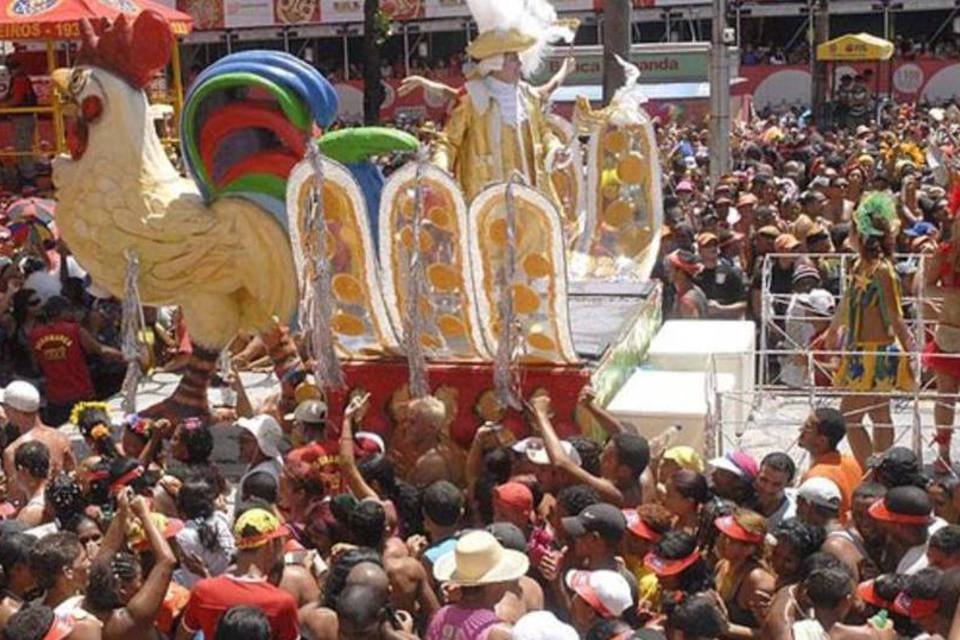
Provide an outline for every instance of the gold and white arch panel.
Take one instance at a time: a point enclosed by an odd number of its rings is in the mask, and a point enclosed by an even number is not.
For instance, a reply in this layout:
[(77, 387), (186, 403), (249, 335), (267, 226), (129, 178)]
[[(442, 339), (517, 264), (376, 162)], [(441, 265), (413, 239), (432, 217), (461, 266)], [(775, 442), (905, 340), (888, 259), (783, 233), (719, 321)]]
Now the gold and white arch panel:
[[(388, 318), (383, 300), (373, 245), (366, 213), (365, 199), (356, 181), (344, 166), (328, 158), (323, 159), (323, 215), (325, 223), (325, 246), (331, 270), (332, 308), (331, 325), (339, 356), (351, 359), (374, 358), (399, 351), (399, 343)], [(307, 257), (315, 246), (315, 239), (308, 237), (305, 226), (310, 209), (315, 178), (313, 165), (306, 159), (296, 165), (289, 178), (287, 192), (287, 210), (290, 217), (292, 249), (301, 287), (313, 277), (313, 266)]]
[(584, 186), (582, 149), (572, 124), (560, 115), (550, 113), (547, 117), (547, 123), (553, 132), (570, 151), (571, 161), (564, 166), (554, 168), (550, 174), (550, 179), (561, 203), (560, 210), (565, 237), (565, 247), (570, 248), (575, 247), (584, 227)]
[[(471, 285), (469, 246), (467, 239), (467, 210), (460, 188), (450, 175), (431, 165), (423, 166), (421, 186), (423, 196), (419, 244), (426, 280), (426, 294), (419, 306), (424, 328), (421, 340), (427, 359), (445, 361), (489, 361), (490, 354), (483, 339), (477, 314), (476, 292)], [(380, 234), (380, 253), (386, 304), (397, 333), (402, 335), (407, 305), (410, 251), (414, 245), (413, 219), (416, 191), (417, 163), (411, 162), (394, 173), (384, 186), (379, 214)]]
[(578, 251), (587, 254), (574, 261), (576, 267), (572, 277), (579, 279), (604, 279), (647, 280), (651, 274), (659, 250), (660, 232), (663, 221), (662, 196), (656, 140), (652, 125), (639, 106), (634, 113), (634, 122), (619, 125), (609, 121), (598, 126), (591, 136), (588, 148), (587, 206), (591, 209), (587, 219), (593, 223), (582, 236)]
[[(514, 277), (511, 293), (520, 335), (521, 361), (532, 363), (573, 363), (578, 361), (571, 337), (567, 305), (565, 252), (560, 217), (553, 204), (537, 191), (519, 183), (512, 188), (515, 207)], [(499, 275), (507, 255), (506, 184), (497, 184), (487, 188), (474, 199), (468, 215), (470, 248), (473, 265), (474, 288), (478, 293), (478, 307), (484, 338), (491, 353), (496, 353), (500, 334), (499, 302), (502, 294)]]

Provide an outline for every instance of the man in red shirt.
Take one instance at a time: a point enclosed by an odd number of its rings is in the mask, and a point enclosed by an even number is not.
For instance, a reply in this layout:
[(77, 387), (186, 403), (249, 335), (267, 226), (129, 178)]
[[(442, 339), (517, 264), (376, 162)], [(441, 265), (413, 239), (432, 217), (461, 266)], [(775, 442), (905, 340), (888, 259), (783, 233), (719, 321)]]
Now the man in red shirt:
[(43, 413), (43, 422), (57, 427), (67, 421), (74, 403), (96, 399), (95, 389), (87, 362), (87, 356), (107, 357), (122, 360), (123, 356), (119, 350), (102, 345), (88, 332), (69, 316), (69, 301), (61, 296), (54, 296), (48, 300), (43, 310), (46, 322), (32, 329), (27, 338), (36, 362), (45, 379), (45, 391), (47, 405)]
[(255, 508), (240, 514), (234, 527), (237, 550), (236, 565), (226, 573), (218, 577), (201, 580), (194, 587), (176, 635), (176, 640), (189, 640), (201, 630), (205, 638), (214, 639), (218, 622), (223, 613), (237, 605), (247, 605), (261, 610), (270, 621), (272, 640), (295, 640), (299, 637), (298, 606), (293, 596), (270, 583), (269, 574), (283, 559), (283, 540), (288, 531), (273, 514), (263, 509)]
[(855, 458), (849, 455), (841, 455), (838, 450), (839, 444), (846, 435), (846, 425), (843, 415), (836, 409), (829, 407), (820, 407), (813, 411), (803, 425), (799, 439), (799, 445), (811, 454), (811, 468), (802, 476), (801, 483), (812, 477), (823, 477), (832, 481), (839, 487), (842, 499), (839, 512), (840, 522), (846, 522), (848, 513), (851, 507), (853, 493), (862, 481), (863, 471)]
[[(31, 154), (34, 147), (34, 133), (36, 122), (36, 116), (32, 113), (22, 113), (11, 116), (14, 135), (14, 146), (16, 151), (24, 154), (18, 159), (18, 168), (22, 185), (32, 184), (36, 176), (36, 157)], [(37, 97), (29, 76), (19, 56), (13, 56), (7, 60), (7, 66), (11, 75), (9, 95), (0, 104), (7, 108), (24, 108), (37, 106)]]

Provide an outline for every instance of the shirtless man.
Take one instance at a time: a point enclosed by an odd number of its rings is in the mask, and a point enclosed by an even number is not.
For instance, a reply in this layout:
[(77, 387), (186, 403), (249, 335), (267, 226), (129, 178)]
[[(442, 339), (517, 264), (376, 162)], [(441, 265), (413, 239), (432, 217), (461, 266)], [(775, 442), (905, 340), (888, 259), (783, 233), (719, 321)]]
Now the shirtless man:
[(138, 518), (144, 531), (155, 561), (149, 573), (144, 576), (138, 560), (129, 554), (113, 552), (109, 540), (103, 544), (91, 570), (88, 590), (83, 605), (103, 623), (103, 640), (150, 637), (170, 582), (177, 561), (167, 541), (151, 516), (147, 502), (140, 496), (130, 501), (129, 512)]
[(805, 640), (827, 638), (831, 640), (893, 640), (897, 637), (891, 621), (884, 621), (882, 627), (871, 622), (864, 625), (851, 625), (842, 623), (855, 603), (854, 582), (848, 573), (839, 568), (815, 570), (804, 581), (805, 590), (814, 608), (814, 618), (794, 622), (792, 626), (793, 640)]
[(650, 455), (649, 445), (643, 436), (627, 433), (617, 433), (605, 444), (601, 457), (601, 476), (595, 476), (579, 466), (566, 454), (551, 422), (551, 400), (546, 394), (537, 394), (530, 400), (530, 410), (533, 415), (534, 430), (540, 432), (550, 461), (568, 476), (570, 484), (583, 483), (594, 489), (603, 500), (621, 508), (634, 508), (643, 502), (643, 491), (640, 479), (649, 463)]
[[(314, 602), (300, 608), (300, 629), (302, 637), (308, 640), (336, 640), (340, 639), (339, 618), (336, 611)], [(379, 598), (389, 598), (390, 581), (384, 569), (373, 562), (362, 562), (349, 571), (345, 581), (344, 592), (353, 587), (364, 587), (371, 590), (371, 594)], [(394, 612), (395, 619), (408, 631), (413, 627), (413, 618), (407, 611), (399, 610)], [(417, 636), (399, 635), (397, 637), (415, 638)]]
[(45, 493), (49, 475), (50, 460), (48, 448), (42, 442), (32, 441), (25, 444), (17, 449), (14, 461), (16, 485), (25, 498), (25, 502), (17, 515), (17, 519), (33, 528), (45, 523)]
[[(4, 472), (9, 479), (15, 477), (14, 456), (17, 448), (24, 443), (35, 440), (47, 445), (50, 455), (51, 478), (63, 471), (72, 471), (76, 464), (69, 438), (61, 432), (42, 423), (39, 416), (40, 396), (36, 388), (26, 381), (14, 381), (3, 390), (2, 399), (3, 408), (11, 424), (15, 426), (21, 435), (4, 450), (3, 463)], [(14, 489), (11, 497), (23, 500), (24, 495), (18, 490)]]
[(448, 480), (462, 487), (465, 481), (466, 458), (464, 452), (451, 442), (447, 430), (447, 409), (442, 401), (432, 396), (410, 400), (399, 410), (397, 430), (391, 445), (391, 454), (399, 475), (415, 486), (425, 486), (437, 480)]

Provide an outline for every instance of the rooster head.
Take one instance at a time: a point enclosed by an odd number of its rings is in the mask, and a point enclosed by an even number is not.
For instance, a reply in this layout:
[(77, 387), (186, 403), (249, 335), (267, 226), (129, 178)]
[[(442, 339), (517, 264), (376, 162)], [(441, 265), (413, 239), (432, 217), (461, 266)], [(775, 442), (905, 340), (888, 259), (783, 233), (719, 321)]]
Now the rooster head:
[(86, 150), (91, 127), (96, 125), (114, 104), (122, 104), (133, 93), (143, 97), (142, 103), (146, 102), (143, 90), (158, 72), (167, 66), (175, 43), (169, 24), (155, 11), (143, 11), (132, 23), (122, 14), (112, 24), (105, 20), (95, 26), (85, 19), (81, 23), (82, 42), (77, 65), (71, 69), (57, 69), (50, 75), (61, 95), (77, 105), (77, 117), (68, 137), (70, 152), (74, 160), (81, 158)]

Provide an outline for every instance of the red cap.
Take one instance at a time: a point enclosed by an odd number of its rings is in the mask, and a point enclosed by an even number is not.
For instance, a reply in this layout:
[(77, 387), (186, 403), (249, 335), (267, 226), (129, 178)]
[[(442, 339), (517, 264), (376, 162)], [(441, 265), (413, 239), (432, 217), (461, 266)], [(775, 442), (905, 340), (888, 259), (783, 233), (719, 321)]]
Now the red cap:
[(517, 509), (527, 512), (532, 512), (533, 508), (533, 495), (530, 489), (525, 485), (519, 482), (508, 482), (498, 486), (494, 489), (493, 496), (496, 503)]
[(644, 559), (644, 566), (658, 576), (662, 577), (678, 575), (688, 568), (701, 558), (699, 551), (695, 549), (691, 554), (683, 558), (671, 559), (666, 559), (658, 556), (652, 551), (647, 554)]
[(901, 592), (894, 601), (892, 609), (896, 613), (910, 618), (914, 620), (927, 617), (936, 613), (940, 607), (940, 601), (937, 599), (914, 598), (905, 592)]
[(902, 514), (890, 511), (886, 504), (885, 499), (881, 498), (872, 504), (868, 510), (869, 515), (875, 519), (884, 522), (912, 525), (926, 525), (931, 523), (933, 519), (932, 514)]
[(748, 531), (737, 522), (733, 515), (717, 518), (714, 522), (715, 526), (723, 533), (733, 539), (750, 544), (760, 544), (764, 539), (765, 536)]
[(69, 636), (74, 629), (74, 622), (73, 618), (69, 618), (63, 619), (59, 616), (54, 616), (53, 622), (47, 631), (42, 640), (63, 640)]
[(863, 601), (879, 608), (890, 609), (894, 603), (883, 598), (877, 594), (875, 587), (875, 580), (868, 580), (857, 585), (857, 593)]
[(627, 529), (637, 536), (645, 540), (656, 543), (661, 539), (662, 534), (649, 527), (642, 519), (636, 509), (623, 509), (622, 511), (627, 523)]

